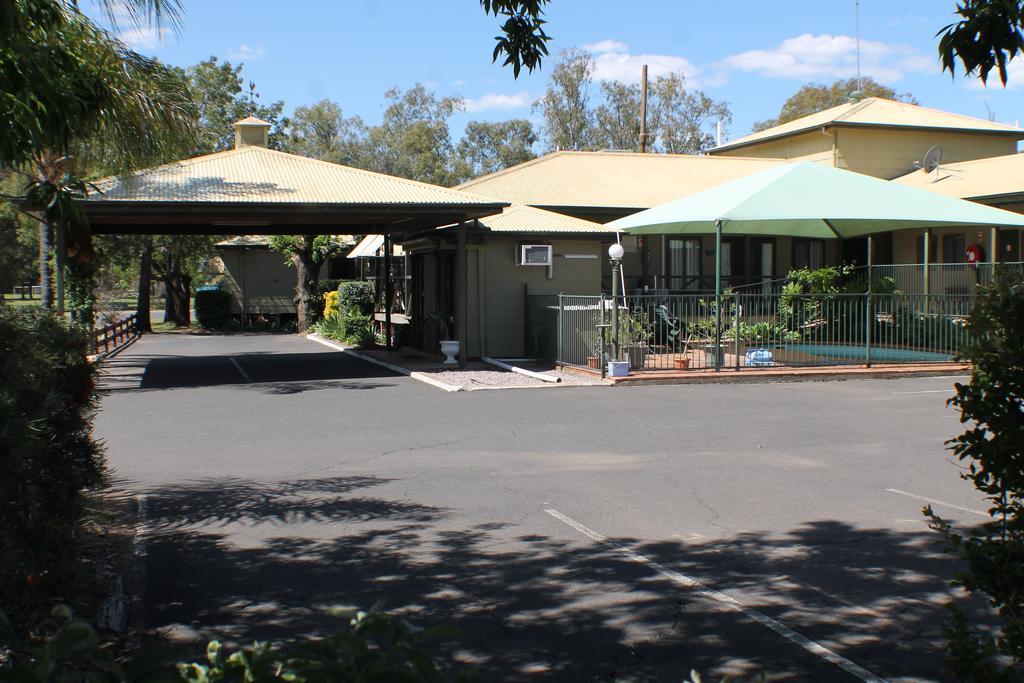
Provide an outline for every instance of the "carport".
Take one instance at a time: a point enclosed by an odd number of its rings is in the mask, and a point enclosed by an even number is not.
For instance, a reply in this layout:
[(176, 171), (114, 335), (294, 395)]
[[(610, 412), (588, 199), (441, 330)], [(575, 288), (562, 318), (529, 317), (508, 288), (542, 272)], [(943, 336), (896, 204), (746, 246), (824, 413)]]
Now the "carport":
[[(97, 182), (98, 192), (82, 202), (93, 234), (291, 234), (382, 234), (385, 241), (385, 271), (391, 273), (390, 242), (443, 225), (458, 224), (458, 241), (456, 267), (457, 303), (454, 318), (461, 344), (460, 361), (465, 362), (467, 319), (467, 222), (500, 212), (508, 203), (455, 190), (271, 150), (267, 146), (270, 123), (251, 117), (235, 123), (235, 149), (185, 160)], [(390, 314), (393, 298), (393, 285), (389, 276), (385, 279), (386, 329), (391, 330)]]

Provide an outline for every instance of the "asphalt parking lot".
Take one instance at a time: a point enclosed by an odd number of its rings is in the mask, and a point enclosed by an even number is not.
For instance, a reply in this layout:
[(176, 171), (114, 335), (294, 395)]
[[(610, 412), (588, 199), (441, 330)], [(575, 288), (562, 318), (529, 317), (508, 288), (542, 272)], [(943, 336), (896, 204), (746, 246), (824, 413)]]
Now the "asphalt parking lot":
[(475, 667), (492, 680), (681, 680), (690, 670), (804, 680), (944, 680), (941, 629), (952, 564), (920, 515), (926, 500), (958, 524), (978, 523), (985, 505), (962, 480), (943, 443), (961, 427), (946, 403), (954, 378), (757, 384), (525, 389), (449, 394), (294, 336), (201, 336), (151, 335), (116, 357), (97, 423), (116, 479), (146, 501), (146, 628), (179, 638), (278, 638), (329, 631), (335, 624), (323, 608), (338, 605), (371, 606), (379, 600), (420, 625), (453, 624), (465, 631), (460, 640), (440, 647), (450, 662)]

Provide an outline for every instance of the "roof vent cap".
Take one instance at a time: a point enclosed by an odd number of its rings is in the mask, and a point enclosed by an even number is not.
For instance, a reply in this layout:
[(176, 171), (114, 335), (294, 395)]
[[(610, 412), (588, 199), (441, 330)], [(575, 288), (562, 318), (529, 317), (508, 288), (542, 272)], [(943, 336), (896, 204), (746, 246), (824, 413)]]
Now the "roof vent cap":
[(231, 124), (235, 131), (235, 149), (251, 146), (267, 148), (269, 144), (269, 130), (272, 124), (268, 122), (253, 116), (250, 116)]

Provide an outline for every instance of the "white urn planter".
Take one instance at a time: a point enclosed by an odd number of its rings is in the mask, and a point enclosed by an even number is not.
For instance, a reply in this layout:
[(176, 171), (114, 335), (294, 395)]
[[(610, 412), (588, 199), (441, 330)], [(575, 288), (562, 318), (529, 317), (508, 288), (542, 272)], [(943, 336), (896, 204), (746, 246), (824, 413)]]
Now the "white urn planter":
[(451, 365), (459, 363), (457, 357), (460, 350), (460, 342), (457, 340), (441, 340), (440, 343), (441, 352), (445, 355), (445, 360), (443, 361), (443, 365)]

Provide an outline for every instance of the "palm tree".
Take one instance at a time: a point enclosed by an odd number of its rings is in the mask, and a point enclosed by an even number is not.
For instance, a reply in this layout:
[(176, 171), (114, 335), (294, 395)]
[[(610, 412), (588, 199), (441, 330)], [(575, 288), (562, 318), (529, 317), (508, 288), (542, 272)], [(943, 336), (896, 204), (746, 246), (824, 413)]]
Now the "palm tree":
[[(179, 72), (133, 51), (85, 16), (71, 0), (8, 2), (0, 13), (0, 98), (7, 114), (0, 118), (0, 165), (14, 168), (27, 178), (26, 207), (42, 218), (41, 243), (45, 248), (47, 236), (56, 229), (60, 242), (68, 237), (71, 223), (83, 224), (83, 218), (72, 206), (87, 188), (80, 179), (107, 173), (119, 173), (180, 156), (196, 137), (195, 105)], [(178, 0), (104, 0), (103, 7), (112, 21), (121, 16), (136, 24), (177, 23)], [(40, 264), (44, 304), (52, 300), (45, 256), (41, 253)], [(88, 254), (88, 245), (76, 252)], [(88, 239), (87, 230), (76, 233)]]

